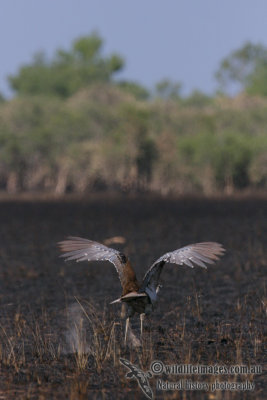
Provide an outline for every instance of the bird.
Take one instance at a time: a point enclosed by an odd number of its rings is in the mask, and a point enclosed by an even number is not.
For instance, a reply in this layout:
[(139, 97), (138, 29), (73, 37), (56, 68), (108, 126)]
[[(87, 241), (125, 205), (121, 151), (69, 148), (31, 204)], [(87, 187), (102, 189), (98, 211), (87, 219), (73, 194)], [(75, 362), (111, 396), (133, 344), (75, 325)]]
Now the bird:
[(111, 304), (121, 303), (126, 304), (127, 310), (124, 339), (125, 346), (126, 345), (128, 328), (130, 319), (137, 313), (140, 317), (140, 322), (141, 338), (143, 334), (143, 322), (145, 315), (150, 315), (156, 307), (159, 293), (162, 287), (160, 283), (160, 278), (163, 267), (167, 264), (185, 265), (192, 268), (197, 265), (203, 268), (207, 268), (206, 264), (214, 264), (224, 254), (225, 250), (221, 243), (213, 242), (203, 242), (188, 245), (166, 253), (156, 260), (146, 272), (141, 283), (137, 280), (136, 274), (132, 266), (128, 257), (122, 252), (95, 241), (79, 237), (70, 236), (65, 240), (58, 242), (59, 249), (63, 254), (59, 255), (67, 261), (74, 261), (78, 262), (85, 261), (108, 261), (114, 265), (118, 274), (122, 288), (122, 293), (120, 297), (110, 303)]

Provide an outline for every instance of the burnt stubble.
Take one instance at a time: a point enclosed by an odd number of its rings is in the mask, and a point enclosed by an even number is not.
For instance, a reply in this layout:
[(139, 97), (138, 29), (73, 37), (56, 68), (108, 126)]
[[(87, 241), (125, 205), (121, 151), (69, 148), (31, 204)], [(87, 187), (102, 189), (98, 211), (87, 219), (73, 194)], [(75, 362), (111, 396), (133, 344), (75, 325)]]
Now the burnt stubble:
[[(267, 203), (265, 198), (175, 198), (169, 199), (149, 196), (129, 197), (95, 195), (89, 198), (35, 199), (2, 199), (0, 205), (0, 305), (1, 309), (0, 332), (1, 341), (0, 352), (1, 373), (0, 378), (0, 399), (128, 399), (145, 398), (136, 381), (125, 378), (126, 370), (119, 362), (120, 357), (127, 359), (147, 372), (153, 360), (162, 360), (165, 364), (252, 365), (264, 365), (266, 358), (266, 335), (267, 297), (266, 280), (267, 258)], [(120, 320), (120, 306), (108, 304), (120, 295), (121, 289), (114, 267), (107, 263), (66, 263), (60, 258), (56, 243), (69, 235), (79, 236), (102, 242), (106, 239), (118, 236), (125, 238), (125, 243), (115, 243), (110, 245), (128, 254), (140, 280), (153, 261), (166, 252), (194, 242), (215, 241), (223, 244), (227, 252), (219, 262), (204, 269), (166, 265), (162, 275), (163, 287), (158, 307), (146, 323), (142, 347), (135, 345), (139, 340), (139, 320), (134, 321), (128, 347), (123, 346), (124, 321)], [(263, 399), (267, 376), (263, 374), (220, 376), (169, 376), (168, 380), (190, 379), (212, 383), (217, 379), (224, 381), (254, 381), (254, 392), (210, 392), (196, 391), (172, 392), (156, 391), (156, 377), (149, 379), (155, 398), (212, 399)]]

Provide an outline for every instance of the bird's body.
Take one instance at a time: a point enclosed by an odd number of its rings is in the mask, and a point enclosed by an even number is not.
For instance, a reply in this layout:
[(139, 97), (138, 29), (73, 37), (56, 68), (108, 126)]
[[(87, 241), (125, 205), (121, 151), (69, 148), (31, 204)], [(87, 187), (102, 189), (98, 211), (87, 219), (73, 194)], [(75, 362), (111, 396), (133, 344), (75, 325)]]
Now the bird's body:
[(127, 305), (127, 314), (125, 338), (126, 341), (129, 319), (136, 313), (140, 315), (141, 325), (141, 334), (142, 332), (142, 324), (144, 316), (150, 314), (155, 307), (158, 299), (158, 294), (161, 287), (159, 281), (163, 266), (168, 263), (191, 266), (198, 265), (205, 268), (207, 263), (212, 265), (224, 252), (224, 248), (219, 244), (215, 242), (210, 242), (198, 243), (183, 247), (174, 251), (165, 254), (157, 260), (147, 271), (141, 284), (137, 280), (135, 272), (130, 263), (129, 259), (122, 253), (97, 242), (77, 237), (69, 237), (68, 239), (59, 243), (60, 250), (63, 252), (62, 257), (68, 260), (85, 261), (109, 261), (114, 264), (119, 276), (122, 287), (122, 296), (111, 303), (123, 303)]

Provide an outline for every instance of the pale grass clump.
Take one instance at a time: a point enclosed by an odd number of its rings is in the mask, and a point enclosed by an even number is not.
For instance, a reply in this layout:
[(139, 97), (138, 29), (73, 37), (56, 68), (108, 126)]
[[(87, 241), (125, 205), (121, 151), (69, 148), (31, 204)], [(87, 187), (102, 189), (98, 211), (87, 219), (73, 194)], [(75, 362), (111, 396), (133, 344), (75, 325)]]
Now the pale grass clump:
[(4, 327), (0, 325), (1, 332), (0, 335), (1, 339), (0, 350), (0, 361), (5, 365), (13, 367), (16, 372), (17, 372), (21, 369), (19, 368), (25, 364), (24, 342), (23, 340), (18, 344), (16, 336), (9, 335)]
[(111, 359), (114, 365), (116, 364), (120, 353), (118, 338), (120, 334), (118, 331), (117, 327), (120, 327), (120, 323), (109, 319), (106, 311), (99, 313), (91, 302), (85, 301), (81, 302), (77, 297), (75, 303), (67, 309), (68, 326), (65, 335), (68, 346), (68, 352), (75, 354), (77, 369), (81, 371), (87, 368), (88, 360), (91, 355), (93, 357), (96, 367), (97, 372), (100, 372), (105, 362)]

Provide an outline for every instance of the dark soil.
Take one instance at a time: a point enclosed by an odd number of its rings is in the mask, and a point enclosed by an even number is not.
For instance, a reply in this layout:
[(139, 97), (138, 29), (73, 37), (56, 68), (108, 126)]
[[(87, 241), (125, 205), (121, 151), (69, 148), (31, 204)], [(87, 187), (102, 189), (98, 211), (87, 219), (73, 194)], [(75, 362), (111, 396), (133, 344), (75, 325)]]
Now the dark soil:
[[(166, 364), (245, 365), (262, 365), (263, 373), (244, 375), (159, 375), (149, 380), (156, 399), (264, 399), (267, 380), (263, 365), (266, 361), (267, 305), (266, 273), (267, 269), (267, 203), (265, 198), (221, 199), (163, 199), (143, 196), (138, 198), (93, 196), (88, 199), (54, 199), (17, 200), (3, 199), (0, 203), (0, 339), (0, 399), (141, 399), (145, 397), (135, 380), (125, 378), (127, 370), (118, 360), (121, 356), (147, 372), (153, 360), (160, 360)], [(142, 348), (134, 347), (134, 342), (130, 340), (126, 349), (123, 344), (124, 321), (120, 319), (119, 305), (108, 305), (111, 301), (119, 297), (121, 292), (120, 284), (114, 267), (107, 263), (65, 263), (59, 256), (56, 243), (69, 235), (84, 237), (101, 242), (110, 237), (121, 236), (126, 239), (125, 245), (112, 245), (128, 254), (140, 280), (153, 261), (166, 252), (194, 242), (215, 241), (222, 243), (228, 251), (221, 261), (207, 269), (167, 265), (162, 274), (163, 287), (158, 307), (147, 322)], [(243, 382), (248, 380), (256, 385), (254, 391), (164, 391), (156, 389), (157, 378), (172, 381), (185, 379), (213, 384), (216, 379), (225, 382)], [(139, 322), (137, 318), (132, 323), (133, 334), (139, 339)]]

